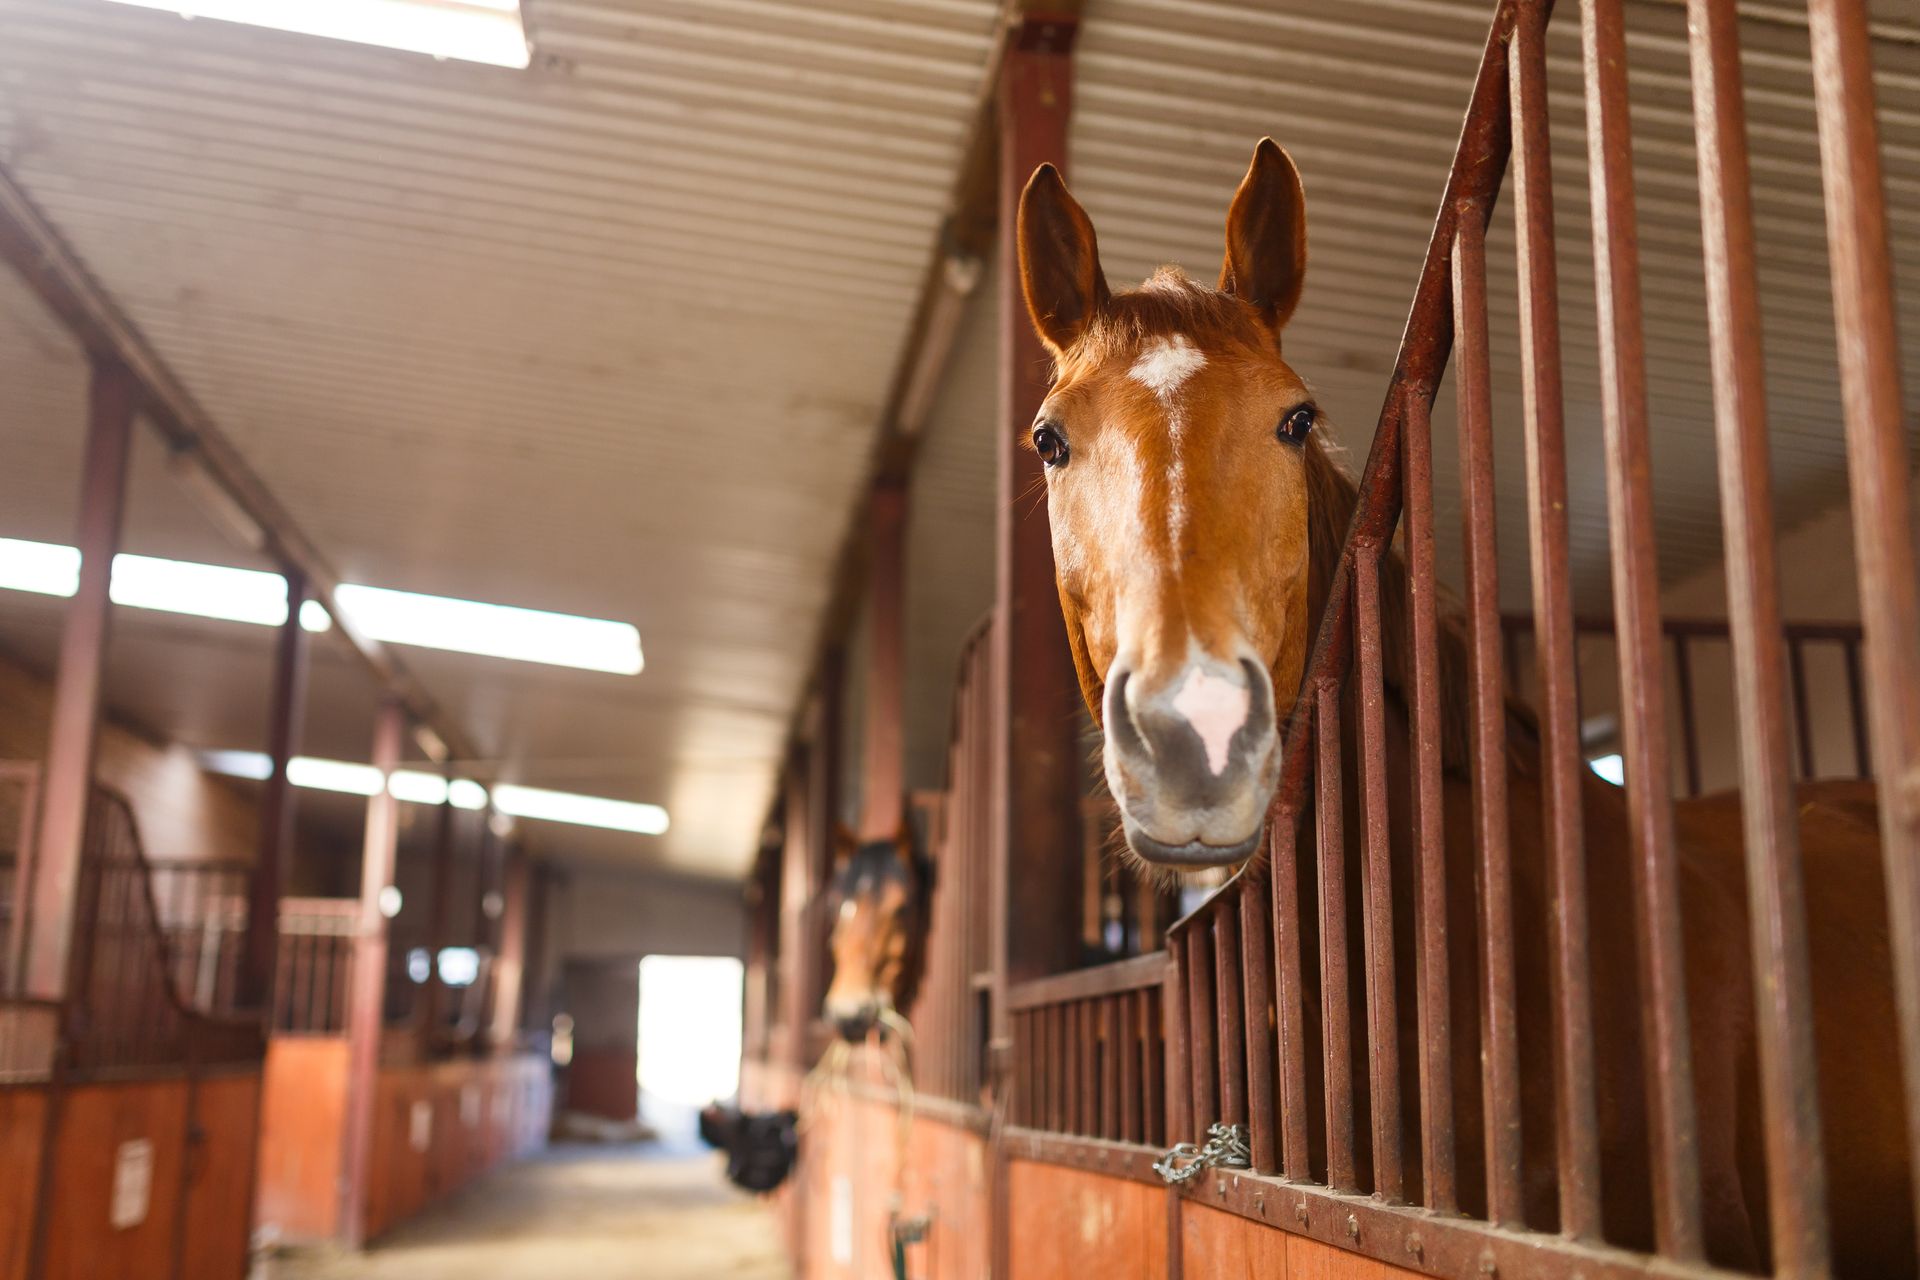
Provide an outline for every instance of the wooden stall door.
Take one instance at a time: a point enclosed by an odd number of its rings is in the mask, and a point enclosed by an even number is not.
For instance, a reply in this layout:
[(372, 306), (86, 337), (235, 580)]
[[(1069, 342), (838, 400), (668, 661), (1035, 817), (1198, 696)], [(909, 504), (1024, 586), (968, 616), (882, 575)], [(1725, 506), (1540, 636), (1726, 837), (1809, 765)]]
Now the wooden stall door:
[[(1166, 1191), (1138, 1182), (1022, 1160), (1010, 1165), (1010, 1280), (1075, 1280), (1096, 1275), (1105, 1280), (1163, 1280), (1169, 1274)], [(1210, 1272), (1191, 1272), (1197, 1279)]]
[(248, 1271), (250, 1231), (246, 1210), (252, 1195), (256, 1152), (256, 1125), (262, 1088), (261, 1077), (249, 1072), (198, 1081), (192, 1097), (193, 1140), (188, 1147), (181, 1275), (184, 1280), (243, 1280)]

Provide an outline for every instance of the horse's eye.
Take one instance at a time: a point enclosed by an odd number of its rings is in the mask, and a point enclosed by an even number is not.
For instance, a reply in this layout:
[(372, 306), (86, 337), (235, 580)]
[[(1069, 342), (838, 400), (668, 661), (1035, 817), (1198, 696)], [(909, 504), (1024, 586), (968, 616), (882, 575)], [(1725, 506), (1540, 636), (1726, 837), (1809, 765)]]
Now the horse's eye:
[(1050, 423), (1040, 423), (1033, 429), (1032, 442), (1043, 463), (1051, 469), (1065, 465), (1069, 456), (1069, 448), (1063, 435)]
[(1307, 403), (1292, 408), (1283, 417), (1277, 429), (1277, 436), (1284, 441), (1297, 444), (1303, 441), (1316, 421), (1317, 409), (1313, 404)]

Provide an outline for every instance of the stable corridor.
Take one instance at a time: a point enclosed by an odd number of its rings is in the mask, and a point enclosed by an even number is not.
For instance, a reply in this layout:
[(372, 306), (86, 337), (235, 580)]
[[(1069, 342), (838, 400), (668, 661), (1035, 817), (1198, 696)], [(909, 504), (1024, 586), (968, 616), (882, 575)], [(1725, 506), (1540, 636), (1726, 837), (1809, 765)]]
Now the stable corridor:
[(515, 1280), (571, 1275), (603, 1280), (788, 1280), (773, 1210), (725, 1184), (718, 1156), (709, 1151), (625, 1146), (560, 1146), (492, 1175), (398, 1229), (363, 1255), (314, 1251), (276, 1258), (256, 1274), (256, 1280)]

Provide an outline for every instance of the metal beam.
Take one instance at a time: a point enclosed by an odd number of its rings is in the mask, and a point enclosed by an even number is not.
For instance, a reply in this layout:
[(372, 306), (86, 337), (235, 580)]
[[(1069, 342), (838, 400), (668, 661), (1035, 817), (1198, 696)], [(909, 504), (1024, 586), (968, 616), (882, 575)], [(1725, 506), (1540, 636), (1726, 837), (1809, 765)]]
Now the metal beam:
[(51, 713), (37, 835), (19, 877), (19, 898), (27, 904), (24, 920), (22, 994), (30, 999), (61, 1000), (66, 994), (99, 727), (105, 655), (112, 609), (109, 596), (112, 563), (119, 545), (137, 394), (136, 383), (125, 367), (109, 359), (96, 359), (93, 369), (76, 541), (82, 555), (78, 588), (64, 621)]
[(498, 923), (500, 940), (493, 978), (490, 1047), (510, 1047), (515, 1041), (520, 1023), (523, 990), (527, 964), (532, 869), (528, 859), (516, 850), (505, 851), (502, 913)]
[(870, 605), (868, 610), (870, 643), (867, 660), (862, 779), (862, 809), (858, 832), (862, 841), (890, 840), (904, 825), (905, 679), (904, 663), (905, 543), (908, 494), (904, 481), (877, 486), (869, 510), (868, 538), (871, 550)]
[(275, 671), (267, 748), (271, 769), (261, 792), (259, 844), (249, 884), (249, 908), (239, 984), (240, 1007), (260, 1010), (271, 1019), (278, 957), (278, 915), (292, 846), (296, 803), (288, 771), (303, 735), (310, 644), (298, 614), (307, 594), (304, 575), (295, 569), (288, 571), (288, 614), (277, 635)]
[[(364, 1244), (373, 1152), (377, 1082), (383, 1032), (388, 953), (389, 922), (381, 903), (383, 892), (393, 885), (397, 853), (398, 802), (386, 787), (368, 800), (359, 913), (354, 936), (348, 1012), (349, 1051), (337, 1233), (355, 1250)], [(372, 750), (373, 764), (387, 778), (400, 763), (406, 727), (406, 711), (396, 701), (383, 702), (376, 721)]]
[(125, 367), (137, 389), (138, 407), (144, 410), (176, 453), (197, 463), (246, 518), (260, 529), (264, 551), (285, 566), (302, 572), (314, 597), (325, 605), (340, 633), (385, 688), (423, 725), (430, 727), (455, 758), (472, 759), (478, 755), (398, 657), (384, 645), (357, 630), (335, 602), (340, 576), (129, 318), (121, 310), (4, 165), (0, 167), (0, 259), (10, 263), (97, 362), (110, 361)]

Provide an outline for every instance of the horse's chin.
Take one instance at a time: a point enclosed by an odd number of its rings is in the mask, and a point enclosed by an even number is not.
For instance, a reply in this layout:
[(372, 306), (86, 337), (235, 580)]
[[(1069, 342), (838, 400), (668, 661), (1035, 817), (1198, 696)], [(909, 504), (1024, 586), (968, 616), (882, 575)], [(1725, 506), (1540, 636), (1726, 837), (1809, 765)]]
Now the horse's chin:
[(1170, 844), (1154, 839), (1130, 819), (1123, 816), (1123, 833), (1129, 847), (1136, 855), (1151, 864), (1177, 871), (1196, 871), (1236, 864), (1251, 858), (1258, 849), (1262, 830), (1259, 825), (1245, 838), (1233, 844), (1217, 844), (1194, 840), (1179, 844)]

